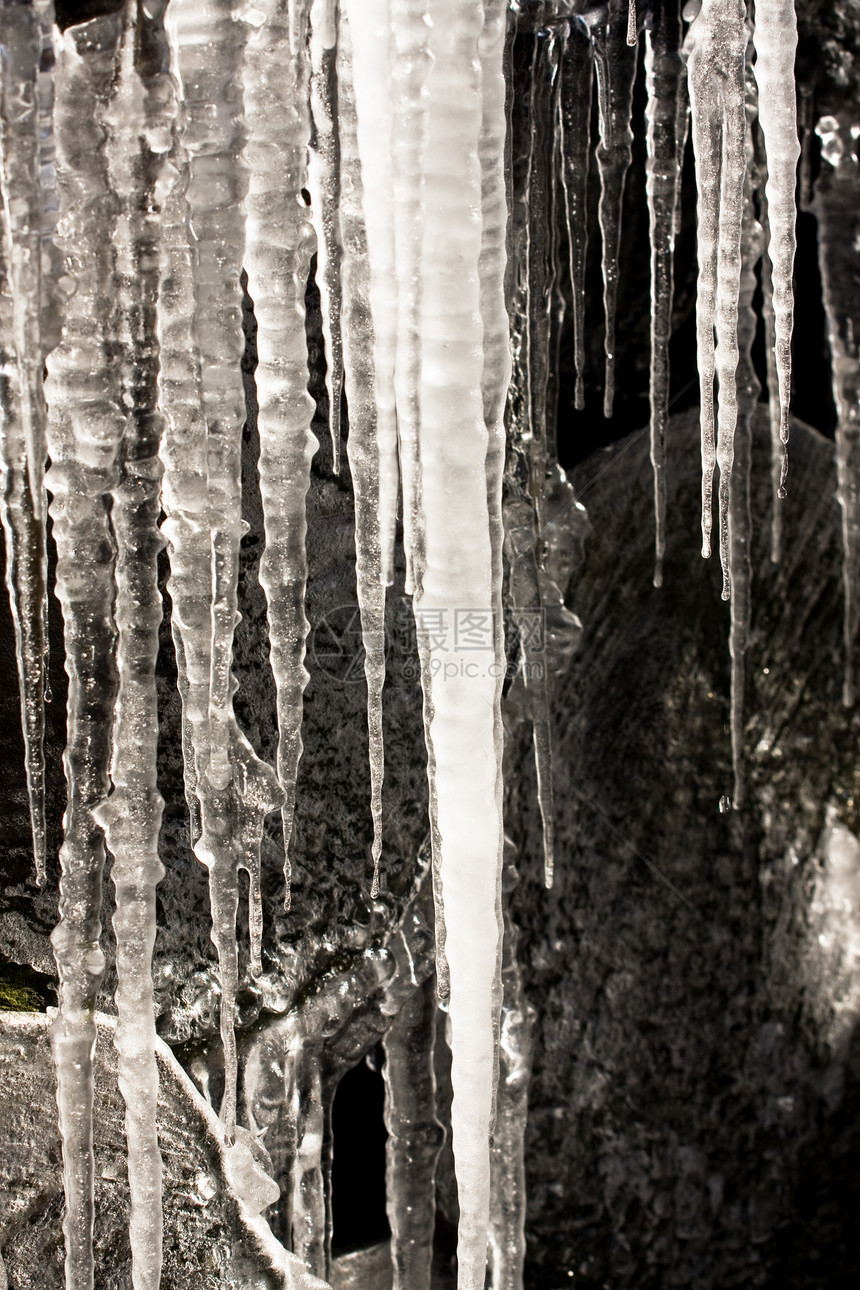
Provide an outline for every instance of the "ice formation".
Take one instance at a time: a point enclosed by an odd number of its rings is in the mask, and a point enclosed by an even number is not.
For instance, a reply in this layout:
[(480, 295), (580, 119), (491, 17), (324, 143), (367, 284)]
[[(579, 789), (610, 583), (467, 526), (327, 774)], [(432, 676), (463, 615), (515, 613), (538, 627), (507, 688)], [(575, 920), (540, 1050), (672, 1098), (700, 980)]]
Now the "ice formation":
[[(239, 869), (249, 876), (251, 973), (261, 974), (260, 839), (267, 814), (281, 810), (287, 903), (305, 684), (306, 501), (313, 455), (304, 297), (314, 257), (322, 314), (332, 469), (339, 471), (343, 392), (348, 408), (347, 455), (354, 496), (357, 591), (365, 656), (375, 897), (385, 850), (382, 810), (385, 589), (395, 581), (399, 506), (406, 581), (417, 625), (428, 769), (438, 996), (449, 1012), (461, 1290), (484, 1287), (489, 1243), (494, 1287), (522, 1285), (524, 1140), (530, 1019), (517, 968), (515, 926), (502, 901), (503, 685), (510, 651), (523, 684), (536, 761), (547, 886), (554, 867), (548, 670), (533, 622), (552, 623), (562, 658), (576, 626), (554, 579), (553, 526), (570, 504), (554, 447), (553, 394), (564, 309), (571, 300), (577, 408), (583, 405), (587, 177), (593, 76), (597, 84), (599, 209), (605, 312), (605, 414), (612, 413), (622, 205), (633, 140), (632, 104), (640, 26), (644, 26), (651, 274), (651, 452), (654, 474), (657, 586), (662, 578), (673, 259), (689, 96), (699, 193), (698, 363), (701, 388), (704, 554), (709, 552), (716, 467), (724, 598), (732, 597), (732, 737), (736, 806), (742, 802), (743, 676), (749, 617), (749, 419), (757, 391), (751, 362), (753, 269), (766, 242), (765, 291), (777, 492), (784, 486), (790, 376), (796, 130), (793, 4), (757, 0), (752, 28), (742, 0), (688, 2), (675, 1), (541, 4), (511, 0), (147, 0), (58, 33), (48, 0), (0, 0), (0, 219), (3, 506), (37, 876), (45, 871), (43, 712), (46, 684), (46, 486), (50, 493), (69, 686), (59, 924), (53, 938), (61, 992), (53, 1034), (66, 1194), (66, 1262), (68, 1290), (92, 1287), (94, 1004), (103, 976), (101, 893), (107, 843), (116, 895), (118, 1073), (126, 1108), (134, 1288), (159, 1285), (161, 1228), (154, 1005), (150, 967), (160, 874), (155, 667), (161, 610), (156, 559), (166, 540), (192, 847), (208, 871), (225, 1071), (221, 1123), (238, 1192), (264, 1208), (277, 1190), (251, 1158), (248, 1131), (236, 1123)], [(245, 1107), (255, 1133), (271, 1127), (277, 1177), (289, 1177), (289, 1221), (281, 1235), (320, 1277), (330, 1262), (330, 1117), (335, 1077), (314, 1034), (347, 1035), (349, 999), (379, 1000), (374, 1026), (343, 1044), (350, 1054), (385, 1036), (389, 1205), (395, 1287), (429, 1287), (439, 1129), (434, 1110), (434, 988), (402, 929), (394, 964), (379, 956), (266, 1035), (246, 1062)], [(259, 577), (266, 597), (279, 741), (274, 769), (254, 752), (234, 713), (233, 653), (242, 519), (241, 448), (246, 411), (241, 375), (243, 269), (258, 328), (259, 474), (266, 544)], [(854, 403), (844, 392), (858, 365), (830, 309), (839, 420), (840, 497), (845, 521), (847, 703), (860, 557)], [(528, 37), (527, 112), (512, 122), (509, 99), (515, 33)], [(564, 282), (557, 207), (567, 234), (569, 285)]]

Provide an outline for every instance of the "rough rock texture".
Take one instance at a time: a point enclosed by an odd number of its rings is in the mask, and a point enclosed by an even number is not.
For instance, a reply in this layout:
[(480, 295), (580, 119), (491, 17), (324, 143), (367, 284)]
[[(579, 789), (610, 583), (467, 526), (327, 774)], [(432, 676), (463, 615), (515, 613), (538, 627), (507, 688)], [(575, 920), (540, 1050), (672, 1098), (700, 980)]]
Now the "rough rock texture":
[[(239, 1200), (228, 1179), (226, 1158), (217, 1120), (163, 1043), (157, 1050), (160, 1084), (159, 1129), (165, 1166), (163, 1290), (177, 1290), (188, 1285), (211, 1290), (321, 1290), (324, 1286), (274, 1241), (264, 1221)], [(59, 1135), (52, 1109), (56, 1091), (45, 1015), (0, 1014), (0, 1181), (0, 1267), (13, 1290), (61, 1290), (64, 1284), (62, 1223), (63, 1201)], [(129, 1202), (123, 1122), (124, 1107), (116, 1085), (116, 1060), (111, 1019), (100, 1020), (95, 1085), (96, 1224), (95, 1229), (96, 1284), (106, 1290), (131, 1290), (131, 1261), (127, 1225)]]
[(857, 967), (860, 890), (857, 748), (858, 716), (842, 709), (840, 548), (832, 444), (799, 424), (793, 430), (784, 563), (769, 565), (768, 435), (761, 415), (754, 452), (754, 590), (745, 733), (749, 786), (746, 810), (720, 813), (720, 798), (732, 792), (728, 718), (728, 609), (720, 600), (719, 565), (699, 559), (697, 418), (687, 414), (671, 423), (669, 545), (663, 591), (651, 587), (652, 520), (646, 434), (639, 434), (583, 463), (573, 479), (590, 519), (587, 557), (572, 597), (584, 625), (580, 652), (557, 691), (554, 770), (558, 859), (554, 892), (542, 892), (529, 758), (522, 759), (524, 854), (532, 858), (515, 899), (526, 988), (538, 1014), (527, 1145), (529, 1268), (526, 1285), (598, 1287), (828, 1287), (853, 1284), (857, 1276), (860, 1063)]

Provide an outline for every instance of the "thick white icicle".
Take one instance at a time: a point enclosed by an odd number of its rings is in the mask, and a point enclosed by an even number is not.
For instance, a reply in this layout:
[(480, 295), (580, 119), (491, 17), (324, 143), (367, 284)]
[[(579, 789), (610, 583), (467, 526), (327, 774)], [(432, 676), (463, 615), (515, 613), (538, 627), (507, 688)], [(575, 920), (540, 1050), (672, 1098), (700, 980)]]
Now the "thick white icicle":
[(311, 212), (317, 240), (316, 282), (319, 289), (327, 368), (325, 380), (329, 403), (328, 415), (334, 473), (339, 473), (341, 452), (341, 399), (343, 380), (343, 359), (341, 325), (342, 301), (341, 272), (342, 247), (339, 215), (341, 171), (337, 97), (337, 0), (310, 0), (310, 102), (313, 131), (306, 182), (311, 196)]
[[(235, 998), (239, 980), (236, 929), (239, 867), (249, 874), (249, 910), (252, 974), (261, 972), (260, 844), (264, 817), (284, 801), (273, 771), (258, 759), (237, 726), (232, 704), (236, 684), (231, 668), (233, 635), (237, 618), (237, 590), (241, 513), (241, 436), (245, 412), (239, 361), (243, 348), (239, 271), (244, 251), (244, 212), (247, 172), (240, 160), (243, 106), (240, 78), (247, 28), (235, 18), (229, 0), (172, 0), (166, 21), (183, 105), (182, 148), (188, 161), (187, 216), (180, 202), (168, 220), (175, 266), (189, 292), (188, 267), (193, 267), (193, 298), (173, 298), (169, 282), (163, 292), (164, 370), (162, 385), (170, 432), (166, 437), (165, 532), (173, 550), (173, 591), (184, 657), (185, 714), (190, 726), (201, 828), (194, 852), (208, 868), (213, 940), (218, 953), (221, 984), (220, 1030), (225, 1054), (225, 1088), (221, 1114), (228, 1143), (235, 1129), (236, 1091)], [(187, 354), (188, 332), (181, 341), (171, 327), (183, 315), (194, 318), (195, 353)], [(183, 264), (182, 227), (187, 218), (195, 249), (191, 265)], [(189, 414), (195, 435), (185, 443), (176, 437)], [(192, 402), (199, 393), (203, 423)], [(206, 542), (206, 572), (201, 566)]]
[[(744, 0), (703, 0), (701, 11), (693, 21), (689, 34), (688, 74), (692, 115), (692, 131), (699, 191), (698, 216), (699, 275), (697, 305), (698, 366), (700, 377), (703, 472), (703, 555), (710, 554), (711, 492), (715, 460), (720, 465), (720, 551), (723, 574), (723, 599), (730, 597), (728, 513), (734, 434), (737, 417), (736, 372), (738, 358), (737, 319), (741, 258), (741, 230), (745, 165), (744, 148), (744, 66), (748, 36)], [(719, 379), (718, 441), (714, 451), (713, 404), (713, 379), (715, 370)], [(718, 342), (714, 350), (714, 327)]]
[(362, 202), (370, 279), (369, 300), (372, 325), (377, 453), (379, 461), (379, 515), (381, 558), (381, 579), (386, 586), (393, 582), (394, 548), (399, 489), (399, 473), (394, 382), (398, 321), (398, 296), (394, 257), (393, 188), (393, 111), (391, 78), (392, 38), (389, 0), (342, 0), (344, 14), (350, 23), (357, 146), (361, 169)]
[(482, 394), (484, 373), (479, 264), (482, 246), (480, 211), (482, 186), (477, 154), (482, 123), (481, 70), (477, 57), (485, 18), (480, 0), (433, 0), (430, 50), (436, 59), (429, 80), (421, 314), (420, 454), (426, 560), (416, 588), (415, 613), (424, 656), (427, 744), (431, 753), (451, 995), (449, 1004), (453, 1041), (452, 1131), (460, 1208), (458, 1255), (460, 1290), (484, 1290), (489, 1212), (489, 1153), (500, 998), (500, 907), (501, 819), (498, 789), (500, 772), (498, 676), (505, 670), (493, 619), (500, 591), (496, 585), (498, 526), (489, 519), (486, 432)]
[(595, 50), (595, 66), (597, 78), (600, 138), (597, 155), (601, 187), (599, 218), (602, 237), (602, 256), (605, 322), (605, 367), (604, 416), (611, 417), (614, 399), (616, 352), (615, 338), (622, 210), (626, 177), (632, 155), (631, 110), (637, 57), (627, 42), (623, 0), (609, 0), (608, 13), (599, 12), (589, 27)]
[[(780, 436), (784, 445), (788, 443), (790, 423), (791, 365), (791, 340), (793, 324), (793, 269), (796, 246), (795, 211), (796, 174), (800, 151), (798, 134), (794, 67), (797, 42), (797, 27), (794, 0), (756, 0), (754, 42), (756, 52), (755, 75), (759, 90), (759, 118), (766, 146), (768, 170), (766, 189), (770, 237), (766, 251), (773, 269), (773, 301), (780, 414)], [(780, 488), (784, 491), (787, 463), (787, 447), (781, 470)]]
[(123, 18), (117, 13), (66, 31), (57, 71), (55, 124), (62, 215), (58, 233), (63, 250), (73, 259), (76, 288), (68, 303), (62, 339), (48, 359), (48, 445), (52, 463), (47, 482), (54, 497), (51, 508), (57, 551), (57, 589), (65, 624), (66, 670), (69, 678), (67, 740), (64, 762), (68, 792), (61, 851), (60, 920), (51, 938), (59, 975), (59, 1009), (50, 1034), (56, 1067), (66, 1206), (66, 1290), (92, 1290), (94, 1273), (92, 1248), (94, 1169), (92, 1141), (94, 1010), (105, 962), (99, 945), (104, 845), (92, 811), (107, 793), (112, 717), (116, 687), (114, 655), (114, 544), (106, 498), (118, 481), (117, 454), (127, 421), (116, 371), (106, 358), (113, 341), (114, 282), (111, 243), (115, 210), (108, 182), (103, 114), (111, 89)]
[(286, 796), (282, 811), (285, 858), (285, 905), (290, 906), (290, 845), (293, 829), (297, 772), (301, 753), (302, 696), (309, 678), (304, 659), (308, 625), (304, 603), (307, 570), (305, 509), (311, 462), (318, 443), (310, 428), (314, 405), (307, 391), (307, 352), (304, 298), (314, 237), (301, 193), (306, 181), (309, 126), (307, 106), (307, 71), (303, 39), (292, 54), (290, 39), (290, 7), (286, 0), (257, 0), (248, 8), (256, 29), (249, 38), (243, 70), (247, 135), (243, 156), (248, 167), (246, 270), (257, 323), (258, 366), (256, 372), (260, 445), (259, 470), (266, 540), (259, 576), (267, 598), (271, 659), (278, 697), (278, 778)]
[(426, 199), (424, 167), (428, 125), (428, 102), (427, 85), (433, 58), (430, 46), (432, 17), (428, 0), (391, 0), (392, 62), (394, 121), (392, 136), (394, 171), (393, 175), (395, 271), (398, 291), (395, 384), (406, 574), (405, 589), (409, 595), (420, 586), (424, 562), (419, 433), (420, 417), (422, 245)]
[(14, 624), (29, 803), (37, 884), (45, 880), (45, 812), (44, 707), (46, 688), (46, 500), (44, 477), (46, 455), (43, 368), (45, 355), (57, 340), (56, 324), (43, 307), (43, 258), (48, 266), (56, 255), (51, 238), (55, 196), (43, 189), (42, 170), (49, 184), (52, 176), (52, 133), (43, 113), (51, 108), (50, 75), (39, 76), (44, 38), (53, 18), (52, 5), (44, 0), (32, 8), (5, 0), (0, 5), (2, 36), (0, 43), (0, 363), (3, 394), (0, 415), (0, 468), (3, 478), (1, 511), (6, 547), (6, 578)]
[(355, 98), (351, 71), (352, 27), (342, 14), (339, 38), (339, 111), (343, 173), (341, 192), (341, 225), (343, 237), (343, 341), (350, 430), (347, 449), (355, 500), (356, 577), (367, 689), (367, 711), (373, 833), (373, 877), (370, 895), (375, 899), (379, 890), (379, 869), (382, 850), (382, 794), (384, 771), (384, 751), (382, 695), (385, 678), (385, 586), (382, 574), (381, 491), (377, 405), (375, 399), (374, 322), (367, 236), (363, 220), (363, 177), (358, 151)]
[[(686, 83), (679, 48), (681, 27), (680, 0), (668, 0), (655, 8), (651, 25), (646, 29), (647, 149), (647, 190), (651, 260), (650, 446), (654, 481), (655, 515), (655, 586), (662, 586), (666, 512), (665, 437), (669, 396), (669, 343), (671, 332), (673, 290), (673, 261), (676, 214), (684, 138)], [(683, 115), (679, 108), (679, 101), (685, 105)]]

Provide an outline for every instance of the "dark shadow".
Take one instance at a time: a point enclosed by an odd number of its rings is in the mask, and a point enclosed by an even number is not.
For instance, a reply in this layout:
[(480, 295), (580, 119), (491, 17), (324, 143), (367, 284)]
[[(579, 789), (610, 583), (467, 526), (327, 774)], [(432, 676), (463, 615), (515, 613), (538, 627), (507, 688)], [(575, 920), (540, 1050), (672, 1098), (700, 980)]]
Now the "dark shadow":
[(387, 1137), (383, 1119), (384, 1099), (384, 1082), (375, 1060), (373, 1069), (367, 1060), (363, 1060), (340, 1080), (334, 1100), (332, 1115), (333, 1152), (332, 1189), (333, 1252), (336, 1256), (390, 1239), (390, 1231), (386, 1210), (385, 1175), (385, 1145)]

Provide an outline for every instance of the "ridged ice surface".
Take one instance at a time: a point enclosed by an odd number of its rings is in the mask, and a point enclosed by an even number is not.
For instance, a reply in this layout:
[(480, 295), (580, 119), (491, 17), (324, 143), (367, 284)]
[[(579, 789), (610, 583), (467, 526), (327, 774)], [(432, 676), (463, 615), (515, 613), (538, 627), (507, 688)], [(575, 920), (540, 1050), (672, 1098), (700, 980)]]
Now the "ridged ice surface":
[[(332, 1105), (339, 1077), (384, 1039), (392, 1268), (398, 1290), (428, 1290), (432, 1256), (439, 1129), (434, 1078), (435, 1003), (449, 1009), (460, 1290), (484, 1290), (488, 1260), (495, 1290), (520, 1290), (525, 1256), (524, 1149), (532, 1022), (517, 961), (513, 867), (502, 921), (503, 734), (533, 743), (546, 884), (554, 877), (552, 682), (573, 651), (580, 624), (563, 600), (583, 519), (557, 458), (554, 423), (568, 307), (577, 408), (585, 404), (587, 176), (593, 152), (598, 176), (605, 324), (604, 412), (612, 413), (625, 182), (631, 159), (637, 44), (644, 30), (648, 209), (651, 247), (651, 435), (658, 585), (664, 551), (672, 270), (689, 87), (698, 192), (698, 344), (703, 460), (703, 547), (709, 552), (716, 467), (724, 596), (731, 594), (731, 733), (736, 807), (743, 799), (743, 701), (750, 606), (749, 420), (755, 400), (752, 297), (760, 255), (778, 493), (788, 426), (795, 173), (794, 9), (786, 0), (757, 0), (752, 48), (743, 0), (673, 0), (580, 5), (466, 0), (153, 0), (57, 33), (49, 1), (0, 4), (0, 373), (3, 510), (37, 877), (45, 876), (43, 706), (46, 684), (46, 460), (69, 686), (59, 921), (53, 940), (60, 984), (53, 1038), (66, 1196), (66, 1273), (69, 1290), (94, 1286), (93, 1052), (103, 967), (101, 902), (107, 841), (115, 892), (117, 1077), (125, 1104), (134, 1290), (157, 1290), (162, 1255), (157, 1046), (151, 965), (161, 856), (155, 675), (161, 607), (157, 559), (166, 541), (191, 847), (208, 872), (223, 1051), (224, 1173), (248, 1214), (274, 1207), (278, 1234), (319, 1277), (332, 1271)], [(370, 870), (371, 928), (386, 903), (383, 734), (386, 588), (403, 577), (417, 627), (428, 777), (431, 876), (390, 940), (328, 965), (326, 980), (249, 1038), (243, 1067), (237, 1049), (240, 869), (248, 872), (250, 975), (263, 972), (261, 841), (266, 816), (281, 810), (288, 904), (306, 685), (307, 499), (315, 450), (305, 297), (313, 265), (320, 298), (332, 468), (338, 471), (343, 405), (355, 523), (355, 567), (367, 696), (371, 856), (355, 848), (357, 882)], [(823, 120), (820, 247), (838, 412), (837, 454), (845, 552), (845, 702), (852, 702), (860, 561), (858, 366), (848, 267), (836, 261), (834, 229), (858, 218), (856, 134), (849, 120)], [(256, 323), (259, 478), (265, 546), (260, 565), (277, 712), (276, 766), (259, 758), (235, 719), (233, 658), (242, 534), (243, 270)], [(592, 85), (597, 84), (598, 138), (591, 140)]]
[(133, 1283), (135, 1290), (158, 1290), (162, 1258), (162, 1167), (156, 1119), (158, 1092), (151, 957), (156, 935), (156, 885), (165, 872), (157, 851), (163, 803), (157, 784), (158, 725), (155, 668), (162, 608), (155, 560), (164, 542), (158, 530), (163, 465), (160, 457), (162, 417), (158, 407), (158, 349), (155, 322), (159, 284), (160, 219), (155, 210), (156, 190), (167, 172), (175, 104), (171, 83), (157, 60), (141, 54), (143, 39), (161, 53), (166, 48), (160, 23), (143, 23), (132, 9), (124, 25), (119, 54), (119, 72), (105, 116), (107, 178), (117, 203), (117, 234), (114, 244), (114, 342), (122, 404), (128, 410), (119, 455), (119, 477), (112, 493), (111, 522), (116, 549), (116, 657), (118, 684), (112, 731), (111, 794), (94, 812), (114, 859), (111, 874), (115, 890), (114, 930), (116, 935), (118, 1084), (125, 1100)]
[(51, 75), (40, 72), (44, 52), (48, 67), (53, 60), (51, 46), (52, 4), (44, 2), (28, 7), (7, 1), (0, 7), (2, 26), (0, 97), (0, 361), (2, 365), (3, 410), (0, 419), (0, 468), (2, 472), (2, 521), (7, 551), (6, 574), (14, 625), (30, 811), (37, 882), (45, 880), (45, 810), (44, 705), (47, 682), (46, 661), (47, 564), (45, 534), (46, 506), (44, 479), (46, 453), (43, 360), (58, 338), (56, 284), (61, 273), (53, 240), (56, 211), (51, 115), (52, 99)]
[(246, 133), (243, 156), (248, 172), (245, 264), (257, 322), (258, 365), (256, 375), (260, 445), (259, 474), (266, 542), (259, 576), (267, 597), (271, 663), (277, 689), (279, 743), (277, 773), (286, 799), (281, 809), (285, 854), (286, 904), (290, 902), (290, 844), (293, 832), (296, 780), (302, 748), (301, 736), (303, 693), (309, 679), (304, 660), (308, 624), (303, 603), (307, 573), (305, 508), (311, 461), (318, 442), (309, 428), (314, 406), (307, 392), (307, 357), (304, 296), (313, 245), (313, 234), (302, 195), (307, 176), (307, 151), (310, 129), (307, 101), (308, 63), (299, 49), (293, 53), (295, 25), (291, 34), (291, 7), (286, 0), (271, 0), (265, 7), (248, 8), (253, 24), (248, 39), (243, 74)]
[(647, 99), (647, 192), (651, 254), (651, 277), (650, 436), (655, 498), (655, 587), (662, 585), (666, 516), (665, 440), (670, 388), (669, 359), (673, 295), (673, 259), (683, 153), (687, 130), (687, 100), (686, 77), (679, 50), (681, 29), (680, 1), (657, 5), (646, 38), (645, 64)]
[[(698, 181), (698, 231), (699, 287), (697, 302), (697, 334), (703, 466), (703, 555), (710, 553), (714, 467), (719, 466), (719, 546), (723, 575), (723, 599), (729, 599), (731, 588), (729, 526), (729, 495), (737, 414), (736, 373), (738, 358), (737, 320), (741, 259), (741, 232), (745, 167), (744, 144), (744, 70), (748, 35), (743, 0), (703, 0), (701, 10), (691, 23), (687, 41), (689, 50), (688, 71), (692, 118), (692, 134)], [(719, 409), (715, 431), (714, 376), (719, 380)]]
[(627, 173), (631, 162), (633, 137), (631, 123), (633, 86), (636, 67), (635, 52), (627, 38), (628, 24), (627, 7), (622, 0), (609, 0), (607, 11), (597, 15), (589, 28), (594, 48), (597, 83), (600, 139), (597, 152), (601, 189), (599, 216), (602, 239), (602, 265), (604, 289), (605, 337), (604, 416), (612, 416), (615, 382), (616, 354), (615, 337), (623, 196)]
[[(788, 443), (791, 372), (791, 342), (793, 319), (793, 270), (796, 244), (795, 223), (795, 194), (797, 165), (800, 157), (794, 72), (797, 32), (794, 0), (756, 0), (753, 38), (756, 54), (755, 75), (759, 93), (758, 114), (766, 149), (768, 170), (766, 184), (769, 236), (766, 254), (772, 268), (774, 329), (773, 346), (775, 356), (780, 416), (780, 437), (784, 445)], [(784, 487), (788, 459), (784, 454), (780, 483)]]
[(113, 73), (120, 49), (123, 21), (116, 15), (67, 32), (61, 48), (56, 83), (55, 131), (60, 198), (59, 242), (75, 267), (75, 290), (67, 304), (62, 339), (48, 359), (48, 447), (52, 463), (47, 482), (53, 496), (51, 511), (57, 551), (57, 592), (63, 611), (68, 679), (68, 735), (64, 762), (68, 798), (60, 858), (60, 920), (52, 938), (60, 983), (58, 1013), (52, 1029), (66, 1197), (66, 1281), (68, 1290), (89, 1290), (93, 1283), (92, 1230), (93, 1226), (92, 1059), (96, 1036), (93, 1010), (105, 963), (100, 946), (104, 840), (92, 813), (108, 792), (112, 715), (117, 691), (114, 610), (116, 544), (107, 503), (120, 478), (119, 457), (127, 419), (119, 370), (107, 360), (116, 287), (111, 244), (116, 227), (116, 204), (111, 189), (104, 117), (110, 105)]

